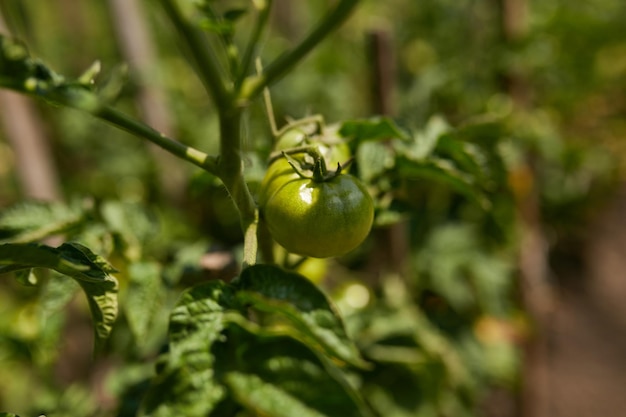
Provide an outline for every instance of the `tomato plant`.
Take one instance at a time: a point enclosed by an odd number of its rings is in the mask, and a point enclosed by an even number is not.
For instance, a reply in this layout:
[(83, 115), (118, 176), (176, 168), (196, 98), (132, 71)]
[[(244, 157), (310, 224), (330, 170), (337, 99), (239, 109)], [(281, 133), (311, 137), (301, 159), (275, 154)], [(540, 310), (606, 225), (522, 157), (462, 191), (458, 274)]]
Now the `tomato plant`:
[[(529, 62), (544, 71), (546, 46), (539, 47), (543, 61), (531, 63), (492, 40), (490, 3), (422, 2), (374, 2), (357, 9), (358, 0), (315, 2), (204, 0), (157, 0), (139, 23), (148, 22), (156, 47), (129, 54), (141, 34), (122, 40), (129, 29), (140, 30), (143, 25), (126, 23), (136, 2), (78, 1), (75, 13), (57, 15), (55, 3), (6, 0), (0, 8), (14, 36), (0, 35), (0, 86), (51, 105), (35, 107), (50, 138), (65, 197), (52, 202), (20, 198), (18, 180), (40, 166), (19, 152), (21, 141), (3, 143), (10, 134), (0, 131), (0, 408), (25, 415), (200, 417), (263, 416), (475, 416), (491, 393), (518, 389), (524, 318), (517, 303), (518, 198), (537, 185), (549, 219), (565, 219), (565, 207), (582, 204), (590, 186), (601, 177), (604, 160), (562, 151), (545, 119), (554, 109), (529, 114), (516, 108), (499, 88), (504, 63)], [(372, 90), (392, 89), (389, 80), (374, 80), (383, 63), (374, 61), (359, 34), (371, 31), (371, 15), (398, 36), (397, 117), (371, 115)], [(529, 141), (546, 181), (516, 174)], [(21, 104), (0, 98), (1, 124), (21, 119), (10, 115)], [(94, 19), (115, 3), (126, 5), (124, 18)], [(271, 89), (283, 128), (277, 129), (270, 103), (260, 100)], [(599, 56), (598, 67), (617, 80), (620, 68)], [(132, 83), (126, 83), (124, 67), (110, 69), (122, 55), (129, 63)], [(86, 57), (100, 60), (72, 77)], [(165, 97), (154, 118), (146, 109)], [(94, 24), (82, 25), (64, 21), (78, 16)], [(87, 318), (91, 318), (93, 337), (84, 337)], [(157, 52), (153, 63), (143, 61), (150, 50)], [(128, 140), (129, 134), (161, 149)], [(549, 85), (568, 77), (545, 77)], [(72, 57), (67, 46), (83, 52)], [(334, 32), (348, 20), (348, 29)]]

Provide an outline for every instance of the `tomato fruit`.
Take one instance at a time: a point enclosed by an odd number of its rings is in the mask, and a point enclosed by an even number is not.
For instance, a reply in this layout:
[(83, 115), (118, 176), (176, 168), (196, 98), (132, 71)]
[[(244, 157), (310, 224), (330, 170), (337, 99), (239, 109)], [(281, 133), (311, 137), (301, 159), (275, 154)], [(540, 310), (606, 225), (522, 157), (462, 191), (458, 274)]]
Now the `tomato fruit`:
[(373, 222), (374, 204), (364, 185), (356, 178), (348, 174), (339, 173), (322, 180), (301, 177), (285, 158), (280, 158), (271, 164), (261, 186), (259, 201), (263, 215), (271, 234), (278, 243), (290, 252), (310, 257), (323, 258), (342, 255), (354, 249), (363, 242), (369, 233)]

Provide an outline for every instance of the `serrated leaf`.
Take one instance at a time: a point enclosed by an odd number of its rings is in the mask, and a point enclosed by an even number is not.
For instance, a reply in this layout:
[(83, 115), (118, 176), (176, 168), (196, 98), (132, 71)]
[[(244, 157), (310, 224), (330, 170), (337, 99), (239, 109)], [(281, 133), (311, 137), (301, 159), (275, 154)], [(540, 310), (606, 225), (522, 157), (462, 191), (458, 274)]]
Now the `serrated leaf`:
[(36, 267), (52, 269), (75, 279), (82, 287), (88, 300), (94, 323), (95, 343), (96, 351), (100, 348), (102, 343), (109, 335), (117, 315), (117, 281), (110, 274), (116, 270), (102, 258), (92, 252), (87, 248), (77, 243), (65, 243), (56, 248), (40, 244), (0, 244), (0, 273), (17, 271)]
[(466, 224), (451, 224), (439, 228), (432, 232), (426, 240), (424, 246), (416, 256), (416, 269), (428, 283), (429, 287), (446, 298), (456, 311), (460, 312), (478, 308), (495, 315), (502, 314), (509, 307), (501, 295), (510, 292), (512, 283), (512, 265), (504, 258), (491, 253), (482, 245), (479, 232), (474, 226)]
[(237, 347), (224, 343), (216, 352), (218, 358), (234, 350), (238, 351), (235, 359), (220, 361), (216, 370), (219, 376), (236, 400), (254, 414), (276, 417), (307, 416), (370, 416), (371, 414), (358, 393), (347, 381), (344, 374), (331, 362), (322, 358), (306, 345), (288, 336), (260, 336), (244, 331), (237, 340)]
[(396, 149), (400, 150), (401, 154), (414, 161), (422, 161), (430, 157), (437, 147), (441, 136), (450, 130), (450, 126), (446, 123), (444, 119), (438, 116), (433, 116), (428, 122), (423, 130), (414, 134), (411, 141), (396, 143)]
[(237, 298), (257, 311), (280, 316), (291, 324), (290, 334), (317, 347), (326, 354), (334, 358), (358, 367), (366, 368), (367, 364), (361, 357), (358, 350), (352, 340), (348, 337), (342, 320), (335, 308), (321, 291), (311, 281), (296, 273), (286, 271), (270, 265), (255, 265), (243, 271), (238, 282), (238, 289)]
[(479, 186), (471, 175), (459, 170), (451, 161), (443, 158), (430, 157), (423, 161), (415, 161), (400, 157), (396, 161), (396, 168), (398, 176), (402, 178), (413, 179), (429, 179), (444, 183), (448, 185), (458, 192), (464, 195), (476, 203), (485, 210), (490, 207), (490, 203)]
[(142, 256), (142, 249), (147, 240), (154, 235), (157, 228), (155, 222), (150, 216), (148, 212), (140, 205), (115, 201), (109, 201), (102, 204), (100, 211), (103, 218), (107, 226), (121, 237), (124, 245), (124, 254), (126, 258), (132, 261), (138, 261)]
[(36, 344), (37, 348), (34, 352), (38, 366), (44, 368), (47, 366), (53, 366), (58, 360), (60, 352), (58, 348), (60, 342), (64, 336), (63, 331), (63, 327), (66, 323), (67, 315), (71, 313), (70, 309), (63, 308), (67, 305), (81, 289), (75, 280), (55, 271), (41, 270), (38, 272), (45, 272), (47, 279), (42, 282), (37, 310), (39, 330)]
[(392, 150), (388, 147), (381, 143), (373, 142), (366, 142), (359, 146), (356, 153), (356, 158), (359, 168), (359, 176), (364, 182), (369, 183), (375, 178), (394, 166), (394, 156)]
[(402, 139), (408, 139), (409, 135), (398, 126), (396, 125), (394, 121), (386, 117), (376, 117), (371, 119), (346, 121), (342, 124), (339, 130), (339, 134), (344, 137), (349, 138), (358, 142), (397, 138)]
[(215, 359), (211, 351), (212, 345), (222, 338), (221, 334), (228, 322), (227, 312), (234, 307), (233, 289), (222, 281), (214, 281), (191, 289), (184, 293), (171, 314), (169, 338), (169, 352), (162, 358), (159, 371), (152, 383), (147, 396), (144, 400), (141, 415), (163, 417), (176, 417), (180, 416), (197, 417), (207, 416), (226, 394), (225, 390), (214, 378), (213, 370)]
[(296, 398), (276, 385), (266, 382), (256, 375), (237, 372), (230, 372), (225, 377), (225, 381), (228, 386), (240, 403), (244, 404), (247, 408), (255, 414), (267, 415), (274, 417), (290, 417), (294, 416), (305, 417), (324, 417), (325, 415), (309, 407), (301, 402)]
[(125, 313), (132, 333), (138, 343), (145, 339), (149, 332), (152, 319), (156, 314), (161, 304), (162, 291), (161, 280), (161, 266), (155, 262), (137, 262), (129, 265), (128, 272), (129, 283), (126, 292), (126, 299), (124, 305)]
[(5, 209), (0, 214), (0, 240), (13, 243), (22, 243), (33, 242), (55, 234), (63, 233), (71, 229), (83, 221), (85, 213), (83, 209), (77, 205), (68, 205), (56, 202), (45, 202), (29, 201), (20, 203)]

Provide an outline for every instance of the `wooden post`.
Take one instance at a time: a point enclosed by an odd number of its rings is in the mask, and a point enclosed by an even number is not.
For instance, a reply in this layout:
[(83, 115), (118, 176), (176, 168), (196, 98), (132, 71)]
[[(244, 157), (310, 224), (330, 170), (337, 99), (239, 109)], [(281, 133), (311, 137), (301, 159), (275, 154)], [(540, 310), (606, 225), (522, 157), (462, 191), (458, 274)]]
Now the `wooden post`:
[[(369, 61), (372, 69), (370, 77), (370, 92), (371, 108), (374, 114), (391, 116), (395, 113), (394, 100), (394, 88), (396, 81), (396, 72), (392, 38), (388, 31), (378, 29), (367, 33), (367, 45)], [(409, 249), (408, 224), (403, 221), (394, 225), (373, 231), (377, 237), (375, 241), (378, 246), (374, 253), (372, 269), (378, 273), (390, 272), (405, 277), (409, 256)], [(375, 283), (378, 277), (374, 277)]]
[[(172, 122), (166, 103), (166, 96), (161, 88), (150, 81), (155, 79), (155, 70), (158, 66), (158, 62), (149, 30), (146, 24), (146, 17), (138, 0), (108, 0), (118, 44), (123, 54), (138, 82), (138, 90), (136, 99), (137, 105), (146, 123), (161, 132), (170, 136), (172, 131)], [(183, 196), (185, 178), (179, 164), (178, 159), (155, 145), (149, 143), (149, 148), (157, 164), (157, 172), (160, 182), (168, 196), (175, 200), (180, 200)]]
[[(550, 417), (551, 400), (549, 372), (550, 356), (547, 336), (551, 327), (553, 303), (552, 289), (549, 283), (548, 246), (542, 225), (539, 201), (539, 192), (535, 177), (532, 155), (527, 155), (526, 162), (516, 168), (512, 175), (524, 179), (525, 185), (522, 189), (516, 190), (517, 206), (522, 228), (518, 264), (522, 302), (525, 309), (533, 323), (534, 332), (525, 345), (520, 398), (520, 413), (522, 417)], [(497, 0), (496, 4), (500, 12), (500, 24), (502, 41), (506, 45), (513, 46), (525, 38), (528, 31), (528, 0)], [(512, 99), (516, 107), (522, 110), (530, 105), (531, 87), (524, 74), (514, 68), (507, 68), (503, 74), (503, 89)]]

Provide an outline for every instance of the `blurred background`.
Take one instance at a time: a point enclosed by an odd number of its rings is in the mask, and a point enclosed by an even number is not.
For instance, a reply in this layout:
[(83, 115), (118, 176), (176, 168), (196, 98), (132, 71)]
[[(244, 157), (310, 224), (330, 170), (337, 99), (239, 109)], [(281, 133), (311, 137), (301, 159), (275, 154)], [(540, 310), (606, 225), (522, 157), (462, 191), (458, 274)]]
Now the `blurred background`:
[[(592, 0), (574, 4), (564, 0), (365, 0), (349, 21), (271, 91), (278, 121), (321, 113), (328, 123), (386, 113), (407, 129), (422, 130), (436, 114), (454, 126), (485, 116), (506, 125), (505, 134), (517, 148), (508, 178), (515, 200), (516, 225), (506, 249), (516, 251), (506, 265), (473, 253), (473, 232), (448, 225), (436, 206), (427, 218), (438, 226), (426, 233), (416, 232), (410, 249), (450, 263), (446, 249), (455, 244), (488, 269), (485, 280), (498, 271), (516, 276), (496, 298), (515, 307), (505, 321), (482, 313), (468, 321), (479, 339), (504, 339), (516, 350), (495, 364), (491, 382), (474, 415), (536, 417), (619, 415), (626, 412), (626, 276), (626, 188), (624, 182), (626, 151), (626, 3), (619, 0)], [(53, 107), (7, 91), (0, 91), (0, 210), (30, 199), (58, 202), (115, 201), (125, 205), (145, 204), (160, 226), (156, 233), (147, 222), (144, 235), (159, 233), (161, 241), (150, 245), (156, 259), (181, 259), (199, 249), (189, 243), (200, 241), (214, 253), (235, 253), (242, 239), (230, 201), (216, 180), (140, 140), (74, 110)], [(185, 61), (169, 23), (155, 2), (134, 0), (48, 0), (0, 0), (1, 30), (26, 42), (31, 52), (60, 74), (77, 77), (97, 59), (103, 69), (98, 81), (115, 93), (116, 106), (175, 138), (210, 153), (217, 153), (215, 110)], [(0, 380), (0, 406), (13, 407), (25, 398), (28, 385), (37, 386), (43, 401), (56, 402), (52, 380), (69, 386), (89, 378), (55, 365), (56, 354), (43, 357), (32, 345), (43, 337), (36, 317), (37, 293), (3, 281), (0, 285), (0, 360), (8, 360), (0, 373), (22, 374), (21, 381), (11, 387)], [(260, 55), (269, 60), (302, 36), (332, 2), (276, 0)], [(272, 139), (261, 102), (252, 103), (245, 126), (251, 182), (263, 174), (257, 159), (267, 154)], [(463, 315), (463, 294), (430, 283), (424, 299), (437, 304), (441, 295)], [(422, 263), (416, 268), (435, 281), (439, 272)], [(29, 366), (34, 362), (48, 366), (48, 374), (41, 376)], [(55, 347), (64, 336), (49, 336), (44, 342)], [(77, 322), (73, 331), (82, 332), (88, 324)], [(83, 404), (80, 393), (67, 402)], [(419, 415), (449, 415), (441, 411)], [(16, 357), (21, 348), (31, 353)]]

